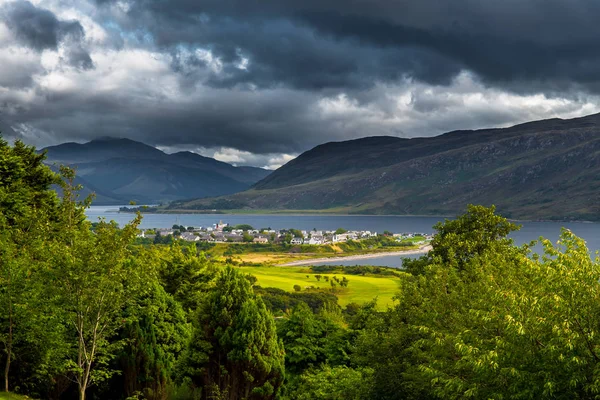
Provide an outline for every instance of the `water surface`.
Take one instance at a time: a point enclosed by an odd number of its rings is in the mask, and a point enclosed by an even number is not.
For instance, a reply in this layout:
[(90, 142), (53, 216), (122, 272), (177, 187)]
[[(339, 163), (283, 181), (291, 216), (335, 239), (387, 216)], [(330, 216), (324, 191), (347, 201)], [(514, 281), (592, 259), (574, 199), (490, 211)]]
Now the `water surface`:
[[(351, 230), (366, 230), (375, 231), (380, 233), (386, 230), (393, 232), (412, 232), (433, 233), (432, 226), (444, 218), (438, 217), (386, 216), (311, 215), (274, 215), (212, 214), (145, 214), (140, 228), (171, 228), (174, 224), (188, 226), (210, 226), (221, 221), (234, 225), (239, 224), (248, 224), (258, 229), (263, 228), (281, 229), (294, 228), (302, 230), (334, 230), (340, 227)], [(520, 231), (514, 232), (511, 236), (517, 244), (527, 243), (542, 236), (556, 242), (563, 227), (571, 230), (577, 235), (585, 239), (591, 251), (600, 250), (600, 224), (583, 222), (519, 222), (522, 226)], [(122, 226), (133, 219), (134, 215), (130, 213), (118, 213), (119, 206), (92, 206), (87, 212), (88, 217), (93, 221), (103, 217), (109, 220), (114, 220)], [(403, 259), (397, 256), (388, 256), (366, 260), (342, 261), (334, 261), (338, 265), (355, 265), (359, 263), (395, 267), (400, 267)]]

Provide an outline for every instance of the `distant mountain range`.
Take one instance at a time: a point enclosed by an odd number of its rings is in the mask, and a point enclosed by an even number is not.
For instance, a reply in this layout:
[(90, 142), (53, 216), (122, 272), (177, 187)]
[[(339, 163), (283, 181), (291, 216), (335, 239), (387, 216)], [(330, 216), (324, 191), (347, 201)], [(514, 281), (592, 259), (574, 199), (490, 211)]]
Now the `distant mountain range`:
[(251, 189), (234, 195), (209, 199), (171, 203), (169, 209), (222, 209), (312, 210), (362, 214), (454, 215), (464, 211), (468, 203), (496, 205), (499, 212), (508, 217), (523, 219), (600, 220), (600, 114), (570, 120), (552, 119), (523, 124), (508, 128), (450, 132), (436, 137), (406, 139), (391, 137), (370, 137), (350, 141), (326, 143), (302, 154), (257, 183)]
[(238, 167), (190, 152), (182, 152), (167, 154), (149, 145), (127, 139), (102, 138), (84, 144), (66, 143), (41, 150), (47, 152), (47, 163), (51, 165), (63, 164), (75, 167), (77, 172), (77, 182), (84, 186), (83, 195), (93, 191), (96, 195), (95, 205), (112, 204), (127, 204), (132, 200), (142, 204), (154, 204), (181, 199), (224, 195), (242, 191), (268, 175), (271, 171), (253, 167)]

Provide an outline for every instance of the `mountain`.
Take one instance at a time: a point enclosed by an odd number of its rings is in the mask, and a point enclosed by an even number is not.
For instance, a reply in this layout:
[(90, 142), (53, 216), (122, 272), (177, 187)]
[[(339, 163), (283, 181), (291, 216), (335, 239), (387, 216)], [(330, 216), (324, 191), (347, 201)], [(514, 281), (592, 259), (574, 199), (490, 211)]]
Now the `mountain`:
[(91, 192), (97, 193), (94, 204), (127, 204), (132, 200), (145, 204), (152, 204), (180, 199), (223, 195), (243, 191), (259, 180), (267, 176), (271, 171), (252, 167), (238, 167), (190, 152), (167, 154), (149, 145), (127, 139), (102, 138), (84, 144), (68, 143), (45, 148), (48, 164), (63, 164), (75, 167), (77, 171), (77, 182), (84, 186), (84, 194)]
[(460, 131), (454, 131), (436, 137), (406, 139), (391, 137), (370, 137), (350, 141), (326, 143), (302, 154), (254, 185), (250, 190), (230, 196), (176, 203), (169, 206), (174, 209), (233, 208), (280, 210), (311, 210), (363, 214), (455, 215), (463, 211), (468, 203), (494, 205), (506, 217), (524, 219), (600, 220), (600, 114), (566, 120), (556, 118), (517, 125), (509, 128)]

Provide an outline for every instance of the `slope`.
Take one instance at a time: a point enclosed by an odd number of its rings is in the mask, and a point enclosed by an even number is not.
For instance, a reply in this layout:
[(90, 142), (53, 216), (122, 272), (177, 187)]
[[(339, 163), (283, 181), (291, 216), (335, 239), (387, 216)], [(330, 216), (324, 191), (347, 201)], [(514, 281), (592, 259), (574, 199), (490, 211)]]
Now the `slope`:
[(68, 143), (45, 148), (48, 164), (64, 164), (76, 168), (78, 178), (86, 190), (91, 190), (97, 194), (96, 204), (126, 204), (131, 200), (146, 204), (166, 202), (178, 199), (225, 195), (247, 189), (252, 184), (268, 175), (269, 171), (263, 169), (250, 167), (238, 168), (226, 163), (192, 153), (183, 152), (172, 154), (167, 154), (149, 145), (126, 139), (101, 138), (84, 144)]
[(247, 191), (232, 196), (173, 204), (172, 208), (190, 209), (213, 208), (222, 209), (233, 208), (281, 210), (325, 210), (349, 213), (380, 214), (449, 215), (460, 213), (468, 203), (496, 204), (500, 212), (511, 218), (600, 220), (600, 114), (586, 117), (568, 120), (554, 119), (521, 124), (510, 128), (473, 131), (457, 131), (431, 138), (404, 139), (385, 137), (374, 137), (321, 145), (305, 153), (279, 169)]

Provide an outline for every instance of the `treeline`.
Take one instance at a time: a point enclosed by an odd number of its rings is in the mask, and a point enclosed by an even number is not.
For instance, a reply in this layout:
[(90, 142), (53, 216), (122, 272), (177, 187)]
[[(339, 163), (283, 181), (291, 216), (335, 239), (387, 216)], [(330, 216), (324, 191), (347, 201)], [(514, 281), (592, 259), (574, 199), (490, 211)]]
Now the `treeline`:
[[(332, 292), (294, 293), (255, 286), (256, 280), (233, 267), (209, 261), (194, 245), (134, 245), (140, 215), (123, 228), (102, 220), (93, 229), (83, 213), (90, 200), (78, 200), (72, 171), (63, 168), (59, 176), (42, 164), (43, 156), (19, 142), (12, 146), (0, 141), (0, 355), (5, 389), (42, 399), (399, 399), (597, 398), (600, 393), (600, 263), (591, 259), (584, 242), (565, 230), (558, 246), (544, 241), (544, 256), (532, 255), (530, 246), (515, 246), (506, 236), (519, 227), (494, 214), (494, 209), (471, 205), (464, 216), (438, 224), (429, 255), (405, 263), (408, 273), (400, 273), (401, 287), (394, 307), (379, 312), (376, 301), (340, 307)], [(379, 272), (365, 268), (352, 270), (356, 274)], [(50, 188), (60, 184), (61, 198)]]

